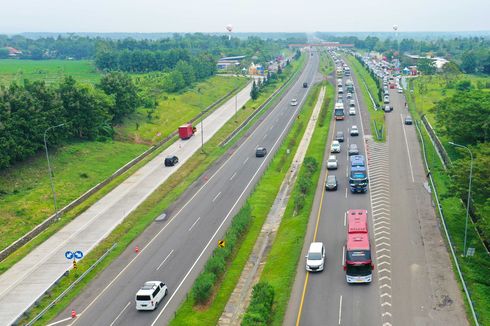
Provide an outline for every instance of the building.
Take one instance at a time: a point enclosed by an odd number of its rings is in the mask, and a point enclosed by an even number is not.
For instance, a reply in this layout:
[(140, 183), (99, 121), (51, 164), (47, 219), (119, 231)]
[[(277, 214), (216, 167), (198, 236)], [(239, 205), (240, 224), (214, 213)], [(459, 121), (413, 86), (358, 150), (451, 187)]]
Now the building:
[(21, 55), (22, 55), (22, 51), (19, 50), (15, 48), (11, 47), (5, 47), (9, 52), (8, 56), (11, 57), (17, 57)]
[(224, 70), (238, 66), (241, 64), (241, 60), (242, 60), (247, 56), (235, 56), (231, 57), (224, 57), (218, 60), (217, 65), (217, 69), (220, 70)]
[(427, 57), (416, 55), (405, 54), (405, 56), (411, 59), (412, 63), (416, 64), (419, 59), (424, 58), (430, 59), (434, 62), (434, 66), (439, 70), (441, 70), (445, 64), (449, 62), (449, 61), (444, 58), (440, 57), (431, 57), (425, 56)]

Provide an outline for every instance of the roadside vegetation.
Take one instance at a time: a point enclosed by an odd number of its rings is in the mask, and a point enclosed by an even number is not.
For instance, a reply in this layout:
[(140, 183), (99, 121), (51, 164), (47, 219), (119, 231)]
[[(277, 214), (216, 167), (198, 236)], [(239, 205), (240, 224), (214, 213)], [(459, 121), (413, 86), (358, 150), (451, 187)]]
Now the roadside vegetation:
[[(377, 141), (385, 141), (387, 132), (384, 119), (385, 119), (383, 110), (377, 108), (381, 108), (381, 103), (379, 97), (381, 90), (367, 69), (354, 57), (347, 54), (346, 59), (353, 70), (353, 72), (357, 78), (359, 86), (361, 89), (365, 105), (367, 105), (370, 119), (371, 130), (374, 131), (373, 135), (373, 139)], [(370, 93), (377, 107), (374, 106), (369, 93)], [(380, 135), (379, 139), (375, 135)]]
[[(133, 212), (103, 241), (92, 250), (78, 265), (78, 269), (62, 279), (50, 292), (48, 296), (43, 297), (35, 308), (26, 316), (25, 322), (37, 314), (90, 266), (116, 242), (117, 246), (103, 261), (87, 275), (83, 281), (75, 286), (72, 291), (45, 315), (38, 323), (43, 324), (50, 320), (67, 307), (70, 303), (98, 273), (102, 271), (124, 251), (131, 243), (158, 216), (172, 205), (192, 183), (197, 182), (204, 172), (235, 143), (231, 142), (225, 147), (220, 146), (223, 140), (242, 122), (254, 112), (259, 103), (263, 103), (285, 79), (304, 65), (304, 59), (298, 62), (294, 62), (284, 70), (282, 77), (276, 83), (268, 85), (268, 89), (263, 91), (255, 103), (247, 103), (238, 113), (236, 122), (231, 120), (210, 140), (205, 145), (206, 153), (197, 152), (173, 175), (163, 184), (143, 203)], [(145, 163), (141, 163), (119, 178), (126, 178)], [(8, 259), (0, 264), (11, 264), (23, 257), (16, 257), (16, 261)], [(56, 224), (57, 228), (49, 229), (51, 233), (59, 229), (64, 225)], [(96, 198), (91, 199), (91, 203), (95, 202)], [(38, 238), (44, 236), (43, 232)]]
[[(490, 257), (483, 243), (488, 245), (490, 237), (490, 209), (488, 181), (490, 177), (490, 152), (488, 144), (488, 126), (484, 117), (490, 116), (490, 99), (489, 78), (458, 74), (450, 76), (430, 76), (420, 77), (410, 82), (410, 88), (414, 91), (406, 94), (411, 114), (416, 118), (426, 117), (434, 128), (452, 162), (448, 170), (445, 170), (441, 160), (423, 124), (419, 124), (426, 149), (426, 153), (431, 173), (433, 177), (451, 239), (481, 325), (490, 324), (490, 285), (488, 281), (490, 274)], [(467, 248), (476, 248), (473, 256), (463, 257), (464, 236), (469, 166), (469, 152), (460, 150), (448, 144), (449, 140), (467, 146), (473, 151), (474, 158), (471, 213), (474, 220), (468, 226)]]

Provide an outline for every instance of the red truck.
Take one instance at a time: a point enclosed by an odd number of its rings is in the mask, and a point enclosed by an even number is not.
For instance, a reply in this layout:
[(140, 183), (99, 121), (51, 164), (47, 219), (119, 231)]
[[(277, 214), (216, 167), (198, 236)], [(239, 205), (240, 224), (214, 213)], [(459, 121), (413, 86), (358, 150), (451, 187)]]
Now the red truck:
[(179, 130), (179, 137), (183, 140), (189, 139), (189, 138), (193, 136), (193, 135), (196, 131), (196, 128), (192, 126), (193, 125), (189, 123), (179, 127), (178, 132)]

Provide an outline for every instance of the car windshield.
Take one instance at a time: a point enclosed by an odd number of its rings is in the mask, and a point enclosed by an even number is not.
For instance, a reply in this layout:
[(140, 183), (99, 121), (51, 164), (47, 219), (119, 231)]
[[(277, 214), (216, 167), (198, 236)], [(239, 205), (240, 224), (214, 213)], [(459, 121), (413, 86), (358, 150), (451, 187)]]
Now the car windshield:
[(321, 253), (313, 252), (312, 254), (311, 251), (308, 255), (308, 260), (321, 260), (322, 258), (322, 257)]
[(357, 265), (359, 266), (348, 265), (346, 270), (346, 274), (352, 276), (364, 276), (371, 275), (372, 271), (372, 269), (370, 265)]

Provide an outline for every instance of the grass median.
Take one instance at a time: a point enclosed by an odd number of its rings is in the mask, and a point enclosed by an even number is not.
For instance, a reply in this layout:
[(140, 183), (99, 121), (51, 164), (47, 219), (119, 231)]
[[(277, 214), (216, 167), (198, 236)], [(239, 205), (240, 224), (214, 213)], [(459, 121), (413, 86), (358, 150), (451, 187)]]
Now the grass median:
[[(110, 235), (99, 244), (79, 262), (77, 271), (71, 271), (67, 277), (62, 278), (58, 284), (44, 297), (39, 301), (39, 305), (31, 310), (22, 322), (26, 322), (41, 311), (46, 306), (114, 244), (118, 243), (116, 247), (81, 283), (77, 284), (69, 294), (59, 302), (39, 320), (37, 324), (44, 324), (66, 308), (73, 298), (77, 296), (91, 280), (119, 256), (132, 241), (159, 215), (164, 211), (219, 158), (232, 146), (233, 142), (229, 143), (226, 147), (221, 147), (220, 143), (243, 121), (255, 111), (255, 107), (267, 99), (279, 85), (278, 83), (267, 87), (254, 104), (248, 103), (240, 109), (237, 118), (237, 122), (230, 120), (205, 144), (206, 153), (197, 152), (146, 200), (119, 225), (112, 231)], [(299, 61), (284, 72), (286, 76), (294, 73), (303, 66)]]
[[(310, 188), (314, 191), (309, 191), (304, 197), (302, 204), (302, 208), (298, 210), (297, 199), (301, 192), (302, 182), (296, 182), (291, 196), (288, 203), (274, 243), (272, 247), (263, 271), (260, 281), (269, 283), (274, 288), (275, 294), (274, 312), (272, 318), (271, 325), (282, 325), (294, 281), (296, 274), (297, 265), (299, 261), (312, 205), (314, 200), (315, 192), (321, 171), (318, 167), (315, 172), (310, 176), (311, 183)], [(326, 122), (323, 126), (318, 125), (315, 130), (306, 154), (305, 161), (314, 159), (320, 168), (324, 158), (323, 155), (327, 140), (330, 125), (328, 122), (332, 117), (334, 101), (329, 99), (334, 99), (334, 88), (331, 84), (327, 84), (327, 90), (325, 99), (322, 110), (328, 110), (325, 116)], [(298, 180), (308, 173), (306, 166), (302, 166), (299, 172)]]
[[(346, 58), (353, 70), (355, 74), (358, 78), (358, 82), (363, 95), (364, 103), (367, 105), (370, 119), (371, 131), (377, 130), (381, 134), (381, 138), (373, 137), (374, 141), (386, 141), (386, 130), (384, 112), (381, 110), (376, 110), (370, 97), (369, 92), (379, 107), (380, 105), (377, 99), (377, 94), (380, 92), (375, 82), (369, 73), (355, 57), (348, 55)], [(376, 136), (376, 132), (374, 132), (373, 136)]]
[(170, 325), (174, 326), (181, 325), (215, 325), (222, 313), (238, 281), (244, 267), (252, 251), (263, 224), (275, 199), (299, 144), (298, 140), (304, 132), (319, 94), (320, 84), (312, 88), (299, 117), (295, 122), (255, 189), (247, 201), (250, 207), (253, 218), (248, 230), (241, 243), (236, 246), (232, 261), (228, 263), (226, 271), (215, 289), (215, 296), (207, 306), (197, 308), (192, 295), (180, 307)]
[[(464, 206), (460, 199), (451, 190), (451, 179), (446, 171), (434, 146), (431, 141), (428, 133), (425, 129), (422, 123), (419, 124), (425, 146), (425, 152), (429, 166), (439, 198), (447, 228), (459, 263), (467, 286), (481, 325), (485, 325), (490, 324), (490, 284), (488, 280), (490, 275), (490, 259), (474, 227), (471, 223), (468, 228), (468, 237), (467, 248), (471, 247), (475, 248), (475, 255), (468, 257), (462, 257), (462, 253), (464, 239), (465, 217), (466, 211)], [(416, 109), (413, 96), (407, 96), (407, 101), (411, 114), (416, 120), (420, 119), (419, 113)], [(468, 319), (473, 325), (469, 305), (465, 295), (463, 294)], [(462, 292), (462, 285), (457, 274), (455, 276)], [(450, 256), (453, 263), (453, 271), (456, 273), (456, 268), (452, 256)], [(436, 213), (440, 218), (438, 209)], [(442, 238), (446, 239), (444, 233)]]

